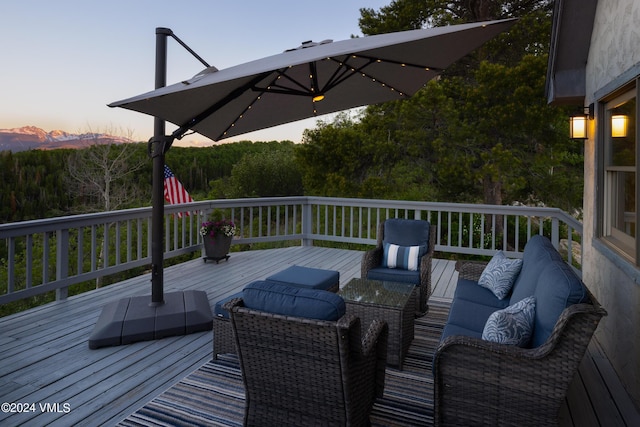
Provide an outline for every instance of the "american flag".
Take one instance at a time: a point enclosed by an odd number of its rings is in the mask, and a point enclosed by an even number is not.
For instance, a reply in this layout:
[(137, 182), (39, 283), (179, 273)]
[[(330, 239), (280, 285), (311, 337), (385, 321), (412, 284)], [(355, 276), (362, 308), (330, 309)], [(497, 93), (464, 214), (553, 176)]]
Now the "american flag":
[[(169, 167), (165, 165), (164, 168), (164, 197), (167, 202), (171, 204), (179, 204), (193, 202), (192, 198), (172, 172)], [(182, 213), (177, 215), (181, 217)]]

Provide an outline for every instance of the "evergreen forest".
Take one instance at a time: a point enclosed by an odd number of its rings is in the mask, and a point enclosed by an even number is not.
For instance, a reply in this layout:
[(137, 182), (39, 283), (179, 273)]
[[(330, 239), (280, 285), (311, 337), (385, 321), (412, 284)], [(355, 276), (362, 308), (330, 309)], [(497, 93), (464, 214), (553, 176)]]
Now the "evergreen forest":
[[(20, 221), (109, 210), (151, 206), (152, 164), (148, 156), (146, 143), (115, 145), (94, 145), (88, 148), (44, 151), (34, 150), (14, 153), (7, 151), (0, 152), (0, 223)], [(298, 195), (302, 194), (301, 179), (298, 167), (294, 162), (294, 145), (291, 141), (254, 142), (245, 141), (202, 148), (173, 147), (167, 155), (166, 163), (196, 201), (219, 198)], [(293, 183), (286, 186), (283, 181), (285, 177)]]

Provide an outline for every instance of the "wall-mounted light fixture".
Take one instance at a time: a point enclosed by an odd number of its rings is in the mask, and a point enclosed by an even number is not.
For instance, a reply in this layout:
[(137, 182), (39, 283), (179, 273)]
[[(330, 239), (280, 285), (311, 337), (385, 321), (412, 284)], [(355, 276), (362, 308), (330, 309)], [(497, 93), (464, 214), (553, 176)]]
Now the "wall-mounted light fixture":
[(588, 120), (592, 120), (594, 117), (594, 105), (592, 102), (588, 107), (584, 107), (583, 113), (576, 114), (572, 115), (569, 119), (570, 123), (570, 139), (588, 139)]
[(578, 115), (576, 116), (570, 116), (570, 139), (587, 139), (587, 116), (583, 115)]
[(628, 116), (624, 115), (613, 115), (611, 118), (611, 137), (626, 137), (627, 135), (628, 120)]

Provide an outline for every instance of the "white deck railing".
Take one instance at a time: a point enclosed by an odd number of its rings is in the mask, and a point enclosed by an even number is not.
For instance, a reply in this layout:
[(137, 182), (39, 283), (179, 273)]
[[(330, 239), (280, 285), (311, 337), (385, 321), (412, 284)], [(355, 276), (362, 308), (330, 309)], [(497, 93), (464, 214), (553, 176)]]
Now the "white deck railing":
[[(314, 241), (322, 241), (374, 245), (377, 238), (377, 224), (387, 218), (427, 219), (437, 229), (436, 252), (491, 256), (500, 248), (513, 257), (519, 257), (526, 242), (533, 234), (542, 234), (550, 238), (556, 248), (566, 247), (566, 261), (579, 272), (581, 261), (578, 249), (582, 238), (582, 224), (560, 209), (527, 207), (314, 197), (284, 197), (216, 200), (165, 207), (165, 259), (201, 250), (200, 223), (215, 210), (236, 222), (238, 233), (232, 244), (241, 245), (263, 242), (299, 241), (304, 245), (312, 245)], [(151, 208), (136, 209), (0, 224), (0, 304), (56, 290), (57, 299), (66, 299), (70, 285), (92, 280), (98, 280), (115, 273), (151, 264)], [(177, 215), (188, 210), (190, 215)]]

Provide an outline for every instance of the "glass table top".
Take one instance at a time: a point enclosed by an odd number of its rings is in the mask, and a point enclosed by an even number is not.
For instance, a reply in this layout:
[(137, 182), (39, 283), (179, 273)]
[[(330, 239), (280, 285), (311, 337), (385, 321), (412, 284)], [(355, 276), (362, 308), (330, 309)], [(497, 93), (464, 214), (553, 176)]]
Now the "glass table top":
[(386, 281), (370, 280), (368, 279), (354, 278), (347, 283), (338, 293), (346, 302), (357, 302), (395, 307), (403, 307), (407, 302), (411, 296), (415, 286), (411, 284)]

